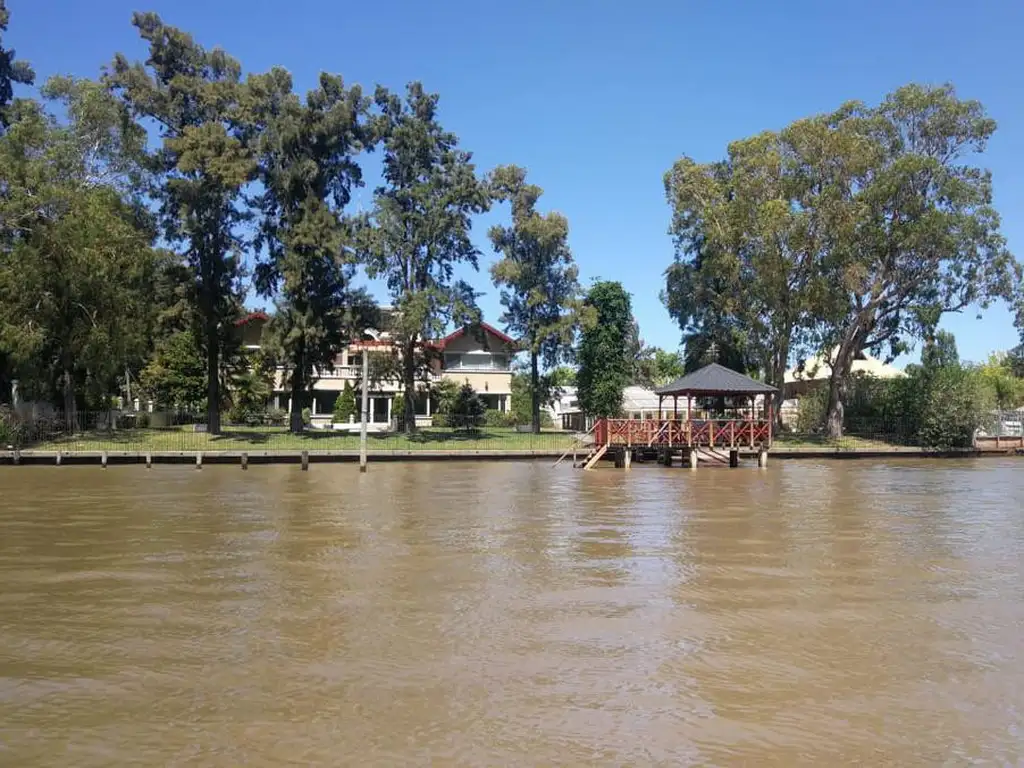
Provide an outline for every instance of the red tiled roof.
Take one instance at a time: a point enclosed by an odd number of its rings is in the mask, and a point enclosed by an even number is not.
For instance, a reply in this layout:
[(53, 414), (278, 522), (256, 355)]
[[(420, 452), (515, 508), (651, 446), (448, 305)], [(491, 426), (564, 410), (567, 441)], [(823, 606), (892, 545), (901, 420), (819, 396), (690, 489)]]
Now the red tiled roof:
[(254, 311), (241, 318), (235, 322), (235, 326), (241, 326), (255, 320), (269, 321), (270, 318), (268, 314), (262, 311)]

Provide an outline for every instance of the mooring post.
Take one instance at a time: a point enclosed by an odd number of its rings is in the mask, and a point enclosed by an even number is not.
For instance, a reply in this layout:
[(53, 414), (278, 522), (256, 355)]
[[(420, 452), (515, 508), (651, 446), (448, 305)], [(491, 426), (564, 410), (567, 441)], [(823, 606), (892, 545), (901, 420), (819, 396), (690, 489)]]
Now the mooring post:
[(21, 460), (21, 454), (19, 448), (14, 448), (12, 454), (12, 461), (14, 465), (19, 465)]
[(302, 471), (308, 471), (309, 467), (309, 452), (304, 449), (301, 453), (301, 467)]
[(101, 454), (101, 467), (106, 470), (108, 463), (108, 453), (105, 449)]
[(735, 449), (731, 449), (729, 455), (729, 465), (731, 468), (735, 468), (739, 466), (739, 451)]
[(198, 452), (196, 456), (196, 460), (195, 465), (197, 470), (202, 469), (203, 461), (203, 452)]
[(697, 468), (698, 461), (696, 449), (690, 448), (688, 452), (689, 464), (689, 469), (694, 472)]
[(766, 468), (768, 461), (768, 451), (762, 448), (758, 453), (757, 463), (759, 468)]
[(248, 456), (247, 452), (243, 452), (240, 458), (241, 468), (243, 471), (248, 469)]
[(62, 453), (59, 449), (56, 454), (55, 461), (55, 462), (57, 466), (61, 466), (62, 462)]
[(625, 448), (623, 455), (623, 466), (626, 471), (631, 469), (632, 452), (629, 448)]
[(152, 452), (146, 452), (145, 457), (145, 461), (147, 470), (152, 468)]

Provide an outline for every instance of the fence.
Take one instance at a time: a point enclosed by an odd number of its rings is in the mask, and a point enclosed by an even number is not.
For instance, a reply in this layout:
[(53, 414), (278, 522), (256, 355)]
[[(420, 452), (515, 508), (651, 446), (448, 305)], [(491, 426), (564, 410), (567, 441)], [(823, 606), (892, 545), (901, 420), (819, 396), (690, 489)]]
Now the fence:
[[(0, 450), (76, 453), (191, 453), (242, 452), (259, 453), (307, 451), (311, 453), (357, 453), (360, 447), (360, 423), (308, 427), (301, 433), (291, 433), (281, 420), (236, 424), (225, 421), (219, 434), (211, 434), (206, 430), (205, 415), (182, 413), (77, 412), (69, 417), (59, 413), (45, 418), (19, 418), (9, 412), (0, 412)], [(517, 452), (560, 453), (573, 445), (574, 435), (568, 432), (547, 429), (536, 435), (522, 427), (488, 425), (483, 418), (466, 420), (446, 416), (434, 418), (432, 426), (419, 426), (414, 433), (407, 434), (394, 424), (368, 424), (368, 450), (369, 454), (406, 453), (418, 451)]]

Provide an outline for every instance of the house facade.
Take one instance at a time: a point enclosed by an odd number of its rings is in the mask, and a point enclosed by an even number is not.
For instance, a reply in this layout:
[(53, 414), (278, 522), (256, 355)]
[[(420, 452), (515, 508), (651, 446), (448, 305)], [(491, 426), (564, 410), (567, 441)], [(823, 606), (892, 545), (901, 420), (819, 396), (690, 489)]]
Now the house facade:
[[(482, 398), (487, 408), (507, 412), (511, 410), (512, 361), (518, 347), (513, 339), (487, 323), (482, 322), (477, 325), (460, 329), (441, 339), (429, 341), (423, 345), (433, 352), (430, 370), (425, 381), (420, 381), (414, 403), (418, 423), (428, 424), (436, 408), (436, 403), (430, 394), (431, 385), (444, 379), (451, 380), (460, 386), (468, 383)], [(312, 393), (311, 412), (313, 425), (324, 426), (331, 422), (335, 401), (347, 385), (358, 391), (361, 386), (363, 355), (369, 355), (369, 366), (373, 369), (374, 354), (398, 359), (399, 351), (388, 328), (391, 311), (383, 307), (381, 328), (368, 330), (364, 339), (338, 351), (332, 370), (318, 371)], [(371, 378), (369, 396), (369, 422), (384, 427), (395, 417), (394, 400), (403, 391), (400, 380)], [(269, 318), (264, 312), (249, 314), (240, 324), (244, 347), (253, 350), (259, 349), (263, 329)], [(275, 374), (272, 405), (283, 410), (290, 410), (286, 368), (280, 367)]]

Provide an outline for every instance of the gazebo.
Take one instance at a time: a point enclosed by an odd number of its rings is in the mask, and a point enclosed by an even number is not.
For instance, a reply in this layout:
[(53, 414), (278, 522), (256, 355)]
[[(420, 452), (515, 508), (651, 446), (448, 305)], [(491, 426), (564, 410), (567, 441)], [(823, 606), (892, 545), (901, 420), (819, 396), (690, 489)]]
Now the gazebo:
[(766, 417), (770, 423), (772, 416), (772, 405), (769, 398), (777, 391), (775, 387), (770, 386), (717, 363), (713, 363), (677, 379), (669, 384), (656, 388), (655, 392), (659, 399), (659, 419), (662, 414), (662, 405), (665, 399), (670, 397), (674, 400), (672, 413), (674, 420), (679, 418), (679, 398), (686, 396), (686, 420), (691, 419), (693, 398), (708, 397), (725, 397), (749, 399), (751, 420), (755, 419), (755, 405), (758, 395), (769, 399)]

